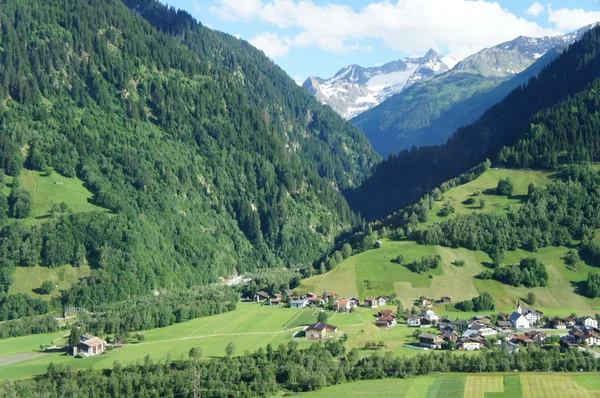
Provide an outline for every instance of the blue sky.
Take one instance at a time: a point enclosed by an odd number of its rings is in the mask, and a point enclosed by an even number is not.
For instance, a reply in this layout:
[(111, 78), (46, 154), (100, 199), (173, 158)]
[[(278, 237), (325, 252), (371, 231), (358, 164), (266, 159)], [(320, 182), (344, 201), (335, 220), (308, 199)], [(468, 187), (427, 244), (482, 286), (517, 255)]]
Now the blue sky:
[(299, 82), (312, 75), (327, 78), (344, 66), (351, 64), (373, 66), (408, 56), (423, 54), (430, 48), (460, 60), (477, 51), (512, 39), (520, 35), (537, 37), (567, 33), (587, 24), (600, 21), (600, 0), (555, 0), (551, 1), (501, 0), (495, 2), (482, 0), (247, 0), (160, 0), (172, 6), (184, 9), (208, 27), (235, 35), (250, 42), (262, 50)]

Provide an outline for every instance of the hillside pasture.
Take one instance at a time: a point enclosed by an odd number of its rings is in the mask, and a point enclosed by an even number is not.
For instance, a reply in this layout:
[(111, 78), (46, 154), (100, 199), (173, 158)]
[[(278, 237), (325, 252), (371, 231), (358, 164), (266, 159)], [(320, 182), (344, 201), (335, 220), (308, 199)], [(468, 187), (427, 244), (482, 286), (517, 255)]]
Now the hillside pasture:
[[(106, 212), (107, 210), (92, 203), (93, 194), (85, 188), (83, 181), (77, 178), (69, 178), (52, 171), (49, 175), (43, 172), (28, 170), (24, 170), (19, 177), (21, 183), (21, 187), (31, 193), (33, 198), (33, 204), (31, 216), (21, 221), (26, 225), (34, 225), (39, 224), (49, 217), (51, 209), (54, 205), (64, 202), (68, 205), (70, 210), (75, 213), (94, 211), (101, 211)], [(12, 185), (13, 177), (6, 176), (6, 184), (3, 188), (4, 195), (9, 196)]]
[[(529, 184), (532, 183), (537, 186), (544, 185), (551, 181), (552, 172), (524, 170), (496, 169), (490, 169), (469, 183), (452, 188), (443, 194), (443, 199), (436, 202), (428, 215), (428, 222), (421, 225), (426, 226), (454, 217), (459, 214), (467, 214), (475, 212), (501, 212), (506, 213), (509, 205), (513, 212), (520, 207), (527, 194)], [(514, 186), (514, 191), (511, 197), (495, 195), (493, 191), (497, 186), (499, 180), (510, 178)], [(455, 213), (445, 217), (437, 215), (447, 202), (453, 205), (455, 209)], [(470, 198), (475, 199), (475, 203), (470, 205), (463, 203)], [(479, 199), (485, 199), (485, 205), (483, 209), (479, 205)]]
[[(80, 267), (74, 267), (70, 265), (65, 265), (56, 268), (40, 267), (16, 267), (14, 274), (14, 284), (10, 286), (9, 294), (22, 293), (48, 300), (52, 297), (60, 296), (60, 291), (68, 288), (82, 278), (89, 276), (91, 271), (89, 265), (83, 265)], [(49, 295), (38, 294), (37, 289), (41, 286), (43, 282), (49, 280), (55, 284), (55, 290)]]

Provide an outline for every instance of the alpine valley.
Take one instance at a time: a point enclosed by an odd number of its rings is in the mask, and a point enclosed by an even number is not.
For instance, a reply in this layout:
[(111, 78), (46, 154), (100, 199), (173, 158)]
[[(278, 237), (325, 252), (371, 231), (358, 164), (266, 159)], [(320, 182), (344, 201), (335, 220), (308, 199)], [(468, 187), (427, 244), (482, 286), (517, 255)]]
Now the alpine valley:
[[(478, 52), (457, 63), (446, 57), (441, 57), (431, 50), (425, 57), (415, 59), (431, 61), (430, 67), (424, 65), (415, 69), (414, 76), (394, 80), (398, 73), (386, 73), (380, 69), (349, 67), (341, 70), (334, 78), (321, 83), (319, 79), (309, 78), (304, 86), (319, 99), (347, 118), (363, 131), (374, 147), (382, 156), (387, 157), (389, 153), (414, 146), (422, 146), (442, 144), (460, 127), (474, 122), (490, 107), (501, 100), (516, 87), (525, 83), (551, 61), (567, 46), (572, 43), (592, 26), (588, 26), (565, 36), (534, 38), (521, 36), (511, 41)], [(365, 86), (349, 79), (352, 75), (350, 70), (379, 71)]]
[[(368, 396), (373, 397), (599, 397), (600, 391), (600, 25), (558, 38), (521, 38), (480, 52), (457, 64), (433, 51), (376, 68), (347, 67), (330, 80), (310, 79), (305, 85), (321, 97), (315, 98), (249, 42), (205, 27), (188, 13), (152, 0), (3, 0), (0, 15), (0, 397), (162, 397), (195, 398)], [(460, 127), (430, 139), (439, 144), (395, 151), (384, 161), (361, 131), (330, 107), (347, 116), (383, 101), (352, 120), (368, 120), (398, 100), (410, 105), (385, 114), (395, 121), (377, 132), (401, 149), (398, 120), (404, 120), (407, 139), (443, 123)], [(381, 153), (385, 144), (369, 135)]]

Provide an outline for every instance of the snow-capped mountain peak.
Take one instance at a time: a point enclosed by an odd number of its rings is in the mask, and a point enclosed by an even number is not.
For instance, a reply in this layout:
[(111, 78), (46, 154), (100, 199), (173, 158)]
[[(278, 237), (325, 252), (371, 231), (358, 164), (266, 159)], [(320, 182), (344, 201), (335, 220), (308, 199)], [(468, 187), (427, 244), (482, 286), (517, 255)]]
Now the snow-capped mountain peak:
[(324, 103), (328, 104), (342, 116), (349, 119), (377, 105), (386, 99), (419, 81), (428, 80), (439, 74), (446, 72), (457, 63), (451, 57), (445, 57), (430, 49), (424, 56), (420, 57), (407, 58), (390, 62), (378, 67), (370, 67), (366, 68), (358, 65), (351, 65), (341, 69), (332, 78), (324, 79), (316, 77), (309, 77), (302, 86)]

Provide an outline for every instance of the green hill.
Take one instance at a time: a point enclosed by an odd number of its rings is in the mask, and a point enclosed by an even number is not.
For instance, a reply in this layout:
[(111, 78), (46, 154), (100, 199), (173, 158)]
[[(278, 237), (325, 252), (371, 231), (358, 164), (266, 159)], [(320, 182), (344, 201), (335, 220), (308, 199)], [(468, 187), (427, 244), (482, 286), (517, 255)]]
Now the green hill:
[[(489, 169), (472, 181), (445, 191), (439, 201), (425, 200), (417, 206), (405, 210), (399, 214), (372, 225), (376, 239), (383, 240), (380, 248), (368, 250), (345, 259), (331, 271), (303, 280), (298, 289), (312, 292), (333, 291), (345, 297), (362, 297), (394, 294), (408, 307), (420, 296), (433, 297), (450, 296), (454, 302), (470, 299), (484, 292), (492, 293), (498, 310), (511, 311), (518, 300), (526, 298), (530, 291), (537, 296), (536, 306), (547, 313), (596, 312), (600, 310), (600, 298), (586, 297), (585, 286), (589, 273), (599, 272), (597, 258), (585, 258), (586, 243), (573, 230), (573, 238), (566, 234), (565, 240), (550, 240), (533, 249), (528, 246), (530, 236), (537, 236), (536, 228), (546, 225), (543, 233), (549, 238), (557, 234), (547, 222), (539, 218), (519, 221), (533, 209), (530, 183), (541, 192), (554, 192), (555, 198), (545, 198), (544, 201), (560, 203), (559, 188), (572, 185), (561, 181), (574, 177), (563, 177), (561, 172)], [(494, 280), (483, 280), (475, 277), (493, 266), (492, 256), (496, 249), (499, 244), (505, 254), (498, 258), (500, 267), (516, 264), (523, 258), (531, 257), (539, 259), (546, 267), (548, 274), (547, 286), (536, 287), (514, 286)], [(441, 255), (441, 265), (436, 269), (420, 274), (411, 270), (408, 265), (417, 258), (433, 254)], [(469, 244), (469, 233), (479, 234), (473, 227), (478, 225), (478, 218), (498, 220), (497, 226), (493, 226), (493, 221), (482, 229), (484, 244)], [(507, 179), (513, 183), (514, 191), (509, 197), (494, 193), (499, 181)], [(580, 251), (583, 258), (573, 267), (568, 264), (566, 258), (568, 251)], [(569, 225), (569, 221), (555, 218), (553, 211), (561, 211), (554, 208), (551, 213), (542, 213), (559, 226)], [(507, 219), (516, 221), (513, 231), (500, 226), (499, 221)], [(577, 200), (573, 197), (569, 205), (571, 215), (577, 217)], [(506, 246), (502, 239), (510, 240), (516, 237), (523, 240), (514, 247)], [(442, 217), (439, 212), (449, 204), (455, 208), (454, 212)], [(594, 219), (587, 219), (591, 228), (599, 228)], [(478, 198), (475, 204), (465, 203), (468, 198)], [(419, 214), (424, 207), (420, 221), (410, 214)], [(396, 262), (398, 255), (403, 257), (402, 265)], [(486, 200), (483, 208), (478, 204), (480, 199)], [(458, 236), (466, 236), (466, 240), (454, 239)], [(457, 261), (465, 262), (460, 266), (455, 265)], [(466, 225), (469, 231), (460, 231)]]
[[(445, 145), (416, 148), (402, 151), (376, 166), (373, 175), (357, 188), (345, 191), (351, 206), (368, 219), (379, 219), (415, 202), (437, 186), (463, 173), (488, 159), (496, 160), (502, 148), (511, 146), (524, 136), (540, 112), (552, 112), (552, 108), (562, 103), (569, 103), (569, 98), (585, 92), (595, 92), (600, 74), (600, 58), (598, 48), (600, 27), (596, 27), (588, 32), (540, 72), (537, 78), (531, 78), (526, 85), (518, 87), (503, 100), (485, 112), (481, 118), (472, 124), (458, 129)], [(581, 123), (581, 133), (589, 141), (597, 140), (597, 129), (593, 123)], [(587, 113), (594, 114), (589, 109), (597, 109), (597, 102), (591, 101)], [(574, 157), (573, 161), (595, 158), (583, 155)], [(585, 145), (572, 145), (580, 149)], [(530, 147), (536, 145), (529, 140)], [(567, 131), (561, 129), (567, 137)]]
[[(360, 184), (378, 158), (361, 132), (312, 98), (267, 57), (246, 42), (204, 27), (188, 14), (170, 9), (153, 0), (92, 0), (72, 2), (53, 0), (42, 3), (10, 0), (0, 9), (0, 72), (3, 77), (0, 87), (0, 167), (10, 176), (19, 176), (23, 184), (9, 197), (8, 215), (0, 234), (0, 289), (9, 291), (17, 267), (56, 267), (71, 263), (90, 263), (91, 274), (60, 294), (63, 304), (88, 305), (151, 293), (156, 288), (174, 290), (215, 281), (236, 271), (242, 273), (269, 267), (308, 267), (330, 249), (337, 235), (356, 226), (361, 218), (352, 212), (339, 190)], [(54, 204), (64, 201), (71, 210), (46, 219)], [(42, 175), (49, 169), (55, 170), (48, 178)]]

